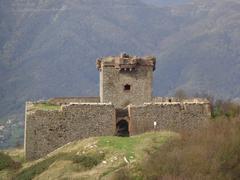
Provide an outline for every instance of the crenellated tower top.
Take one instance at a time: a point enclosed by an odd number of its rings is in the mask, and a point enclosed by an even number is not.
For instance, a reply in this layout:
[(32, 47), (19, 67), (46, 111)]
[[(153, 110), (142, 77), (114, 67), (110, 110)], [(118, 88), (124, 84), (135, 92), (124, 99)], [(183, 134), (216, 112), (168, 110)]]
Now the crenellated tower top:
[(111, 56), (99, 59), (97, 61), (96, 66), (97, 64), (97, 69), (101, 71), (103, 67), (113, 67), (118, 70), (121, 71), (134, 71), (139, 66), (148, 66), (152, 67), (153, 71), (155, 70), (156, 58), (152, 56), (140, 57), (135, 56), (131, 56), (125, 53), (123, 53), (119, 56)]

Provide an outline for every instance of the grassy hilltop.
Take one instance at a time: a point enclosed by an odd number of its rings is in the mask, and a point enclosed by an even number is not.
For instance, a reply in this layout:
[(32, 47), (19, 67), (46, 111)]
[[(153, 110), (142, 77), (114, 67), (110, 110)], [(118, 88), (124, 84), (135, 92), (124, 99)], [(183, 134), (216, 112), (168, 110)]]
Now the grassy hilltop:
[[(57, 150), (45, 157), (39, 160), (31, 162), (25, 162), (23, 156), (23, 150), (11, 150), (4, 153), (10, 155), (3, 158), (3, 154), (0, 154), (0, 158), (6, 161), (5, 167), (0, 165), (0, 177), (4, 179), (9, 179), (13, 178), (26, 180), (24, 179), (39, 179), (70, 179), (113, 179), (116, 174), (120, 169), (125, 168), (129, 169), (137, 179), (140, 175), (140, 165), (147, 157), (149, 153), (153, 153), (163, 144), (169, 139), (178, 137), (177, 133), (165, 132), (153, 132), (129, 138), (113, 137), (96, 137), (70, 143)], [(8, 157), (12, 157), (12, 160)], [(21, 163), (16, 163), (17, 161)]]

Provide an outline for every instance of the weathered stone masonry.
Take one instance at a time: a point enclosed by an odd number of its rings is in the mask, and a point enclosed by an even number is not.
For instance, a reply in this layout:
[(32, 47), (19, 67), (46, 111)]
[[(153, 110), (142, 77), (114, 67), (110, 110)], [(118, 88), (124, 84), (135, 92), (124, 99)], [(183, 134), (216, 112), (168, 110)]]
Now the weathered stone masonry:
[(74, 104), (63, 106), (61, 110), (37, 110), (31, 113), (31, 104), (28, 104), (28, 112), (26, 112), (26, 117), (25, 144), (26, 159), (35, 159), (39, 158), (60, 147), (69, 142), (83, 138), (90, 137), (105, 135), (113, 135), (115, 131), (115, 107), (111, 104), (106, 104), (91, 103), (87, 104)]
[(97, 67), (100, 72), (100, 102), (112, 102), (116, 108), (120, 108), (125, 107), (130, 104), (140, 105), (144, 102), (151, 102), (152, 98), (152, 90), (153, 72), (155, 68), (155, 64), (156, 60), (154, 57), (148, 57), (142, 58), (136, 57), (132, 57), (128, 55), (124, 55), (117, 57), (108, 57), (97, 61)]
[(27, 160), (37, 159), (70, 142), (84, 138), (96, 136), (115, 135), (125, 136), (134, 135), (153, 130), (186, 130), (201, 127), (210, 115), (210, 106), (208, 101), (204, 99), (182, 99), (162, 97), (152, 97), (152, 86), (153, 72), (155, 69), (156, 59), (153, 57), (139, 57), (122, 54), (121, 56), (109, 57), (97, 60), (97, 68), (100, 73), (100, 97), (66, 97), (54, 98), (44, 102), (29, 102), (26, 104), (25, 123), (25, 151)]
[[(207, 102), (198, 103), (190, 102), (179, 102), (171, 103), (165, 102), (167, 103), (158, 103), (146, 104), (139, 106), (129, 106), (129, 110), (130, 122), (129, 121), (130, 130), (129, 128), (130, 135), (134, 135), (142, 133), (153, 130), (177, 130), (175, 131), (194, 129), (199, 127), (203, 125), (208, 119), (210, 115), (209, 106)], [(154, 121), (156, 125), (154, 128)]]

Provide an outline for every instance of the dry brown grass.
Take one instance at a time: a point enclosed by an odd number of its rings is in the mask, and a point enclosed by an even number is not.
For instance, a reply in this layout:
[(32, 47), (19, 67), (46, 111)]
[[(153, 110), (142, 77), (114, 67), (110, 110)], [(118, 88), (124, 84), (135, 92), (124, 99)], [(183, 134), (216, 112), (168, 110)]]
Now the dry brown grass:
[(142, 165), (142, 172), (144, 176), (144, 179), (216, 179), (240, 179), (240, 121), (238, 117), (234, 119), (219, 119), (215, 122), (211, 122), (207, 128), (198, 131), (186, 133), (182, 133), (182, 138), (174, 140), (160, 147), (158, 151), (150, 156), (147, 162)]

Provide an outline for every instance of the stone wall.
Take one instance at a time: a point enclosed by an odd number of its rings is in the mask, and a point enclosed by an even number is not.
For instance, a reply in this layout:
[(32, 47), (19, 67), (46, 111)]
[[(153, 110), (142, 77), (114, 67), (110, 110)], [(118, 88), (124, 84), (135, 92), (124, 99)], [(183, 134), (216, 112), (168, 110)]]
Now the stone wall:
[[(110, 102), (114, 104), (116, 108), (121, 108), (125, 107), (130, 104), (139, 105), (144, 103), (145, 102), (151, 102), (152, 98), (152, 84), (153, 72), (152, 67), (146, 66), (139, 66), (133, 71), (125, 71), (127, 72), (117, 70), (117, 69), (110, 67), (103, 67), (100, 73), (100, 96), (101, 100), (100, 101), (105, 103)], [(128, 85), (126, 84), (130, 85), (130, 90), (124, 90), (124, 85)]]
[(176, 102), (174, 103), (157, 103), (147, 104), (140, 106), (135, 106), (129, 105), (129, 114), (130, 118), (129, 123), (129, 127), (130, 135), (134, 135), (142, 133), (148, 131), (154, 130), (154, 122), (158, 123), (155, 130), (172, 130), (176, 131), (181, 130), (187, 130), (197, 128), (203, 125), (209, 118), (211, 116), (209, 103), (204, 102), (200, 103), (193, 103), (189, 102), (189, 103), (185, 102), (185, 103)]
[(65, 105), (71, 103), (96, 103), (100, 102), (100, 97), (56, 97), (58, 98), (53, 98), (48, 100), (49, 103), (55, 105)]
[(105, 135), (113, 135), (115, 132), (115, 110), (112, 104), (93, 103), (89, 103), (87, 104), (73, 104), (65, 106), (62, 106), (62, 109), (58, 111), (57, 110), (49, 111), (41, 110), (37, 110), (33, 111), (30, 105), (28, 110), (28, 105), (26, 106), (25, 133), (25, 144), (24, 142), (26, 157), (28, 160), (37, 159), (47, 154), (69, 142), (70, 142), (84, 138)]

